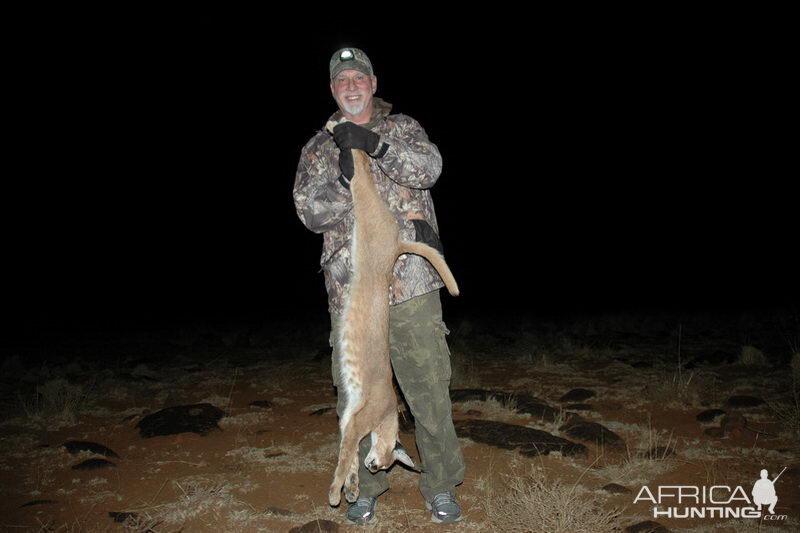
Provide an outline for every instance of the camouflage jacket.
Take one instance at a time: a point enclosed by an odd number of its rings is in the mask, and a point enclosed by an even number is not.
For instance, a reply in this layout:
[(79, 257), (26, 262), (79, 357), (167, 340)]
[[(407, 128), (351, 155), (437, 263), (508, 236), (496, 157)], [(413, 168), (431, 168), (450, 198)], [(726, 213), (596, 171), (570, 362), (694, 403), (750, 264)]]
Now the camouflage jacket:
[[(388, 142), (389, 148), (383, 157), (371, 160), (372, 169), (379, 192), (399, 222), (401, 239), (430, 242), (438, 239), (438, 227), (429, 189), (436, 183), (441, 171), (441, 157), (437, 147), (429, 141), (425, 132), (418, 122), (404, 114), (389, 115), (391, 105), (378, 98), (374, 98), (374, 109), (371, 122), (364, 126), (381, 135), (379, 147)], [(338, 164), (339, 151), (329, 133), (323, 128), (303, 147), (296, 175), (293, 193), (297, 213), (304, 225), (314, 232), (323, 234), (323, 247), (320, 263), (324, 274), (330, 313), (341, 313), (351, 274), (350, 242), (353, 225), (352, 194), (339, 180), (341, 173)], [(401, 255), (396, 263), (388, 295), (390, 304), (394, 305), (442, 287), (443, 283), (433, 267), (424, 258), (413, 255)], [(330, 119), (337, 120), (342, 117), (338, 110)]]

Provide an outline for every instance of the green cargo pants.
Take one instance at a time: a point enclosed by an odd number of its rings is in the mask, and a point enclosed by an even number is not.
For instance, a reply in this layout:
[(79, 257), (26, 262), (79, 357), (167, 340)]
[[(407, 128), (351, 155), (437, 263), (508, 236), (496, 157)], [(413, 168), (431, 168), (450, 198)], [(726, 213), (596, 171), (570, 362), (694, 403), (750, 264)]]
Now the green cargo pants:
[[(417, 446), (421, 460), (420, 490), (426, 501), (431, 502), (436, 494), (455, 491), (455, 487), (463, 482), (465, 467), (462, 453), (453, 425), (449, 387), (451, 374), (450, 355), (445, 336), (448, 332), (442, 319), (441, 303), (438, 290), (414, 298), (390, 308), (390, 358), (395, 375), (415, 421)], [(360, 497), (376, 497), (390, 488), (385, 470), (372, 474), (362, 462), (370, 450), (371, 442), (368, 435), (360, 442), (359, 477)], [(332, 332), (331, 343), (334, 349), (332, 368), (334, 385), (338, 387), (340, 375), (338, 365), (338, 350), (333, 341), (335, 337)], [(337, 413), (341, 416), (344, 406), (344, 394), (338, 394)], [(332, 331), (337, 331), (339, 316), (331, 313)]]

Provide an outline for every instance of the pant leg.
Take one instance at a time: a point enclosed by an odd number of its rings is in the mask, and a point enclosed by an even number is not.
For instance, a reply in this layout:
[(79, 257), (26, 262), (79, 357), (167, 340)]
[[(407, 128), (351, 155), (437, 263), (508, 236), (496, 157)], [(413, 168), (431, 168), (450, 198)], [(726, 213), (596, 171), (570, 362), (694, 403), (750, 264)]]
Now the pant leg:
[(447, 330), (443, 321), (439, 291), (434, 291), (390, 308), (390, 354), (395, 375), (415, 420), (417, 445), (421, 459), (423, 472), (420, 481), (420, 489), (426, 501), (431, 501), (436, 494), (449, 491), (455, 494), (455, 487), (463, 482), (465, 467), (460, 445), (454, 429), (449, 389), (451, 373), (450, 356), (445, 337)]
[[(386, 491), (389, 487), (386, 471), (381, 469), (375, 473), (370, 472), (364, 465), (364, 459), (368, 454), (371, 447), (371, 439), (369, 434), (359, 442), (359, 497), (376, 497)], [(337, 389), (337, 403), (336, 410), (340, 420), (345, 407), (345, 398), (344, 389), (339, 386), (340, 381), (338, 345), (336, 338), (339, 322), (339, 316), (331, 312), (331, 330), (330, 343), (333, 349), (332, 360), (332, 373), (334, 385)]]

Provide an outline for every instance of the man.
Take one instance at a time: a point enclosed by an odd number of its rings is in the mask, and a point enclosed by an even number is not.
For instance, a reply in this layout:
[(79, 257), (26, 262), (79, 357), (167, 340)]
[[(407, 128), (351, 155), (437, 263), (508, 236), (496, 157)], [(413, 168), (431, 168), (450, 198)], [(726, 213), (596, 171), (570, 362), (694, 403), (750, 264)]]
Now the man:
[[(322, 129), (303, 147), (294, 185), (294, 199), (298, 215), (307, 228), (324, 236), (321, 263), (324, 273), (333, 333), (337, 329), (350, 281), (350, 243), (353, 227), (352, 197), (348, 187), (354, 172), (351, 149), (361, 149), (369, 154), (377, 188), (400, 225), (401, 239), (422, 241), (441, 250), (433, 204), (429, 190), (435, 183), (441, 171), (441, 156), (420, 125), (414, 119), (402, 114), (390, 114), (391, 105), (375, 96), (377, 82), (370, 59), (358, 48), (343, 48), (332, 56), (329, 67), (331, 93), (339, 109), (330, 120), (346, 117), (349, 121), (336, 127), (332, 135)], [(464, 481), (464, 461), (453, 425), (449, 395), (450, 361), (445, 336), (448, 332), (442, 319), (439, 289), (444, 285), (435, 270), (423, 257), (402, 254), (396, 263), (387, 296), (390, 302), (390, 356), (396, 378), (415, 419), (417, 445), (422, 465), (420, 489), (435, 523), (452, 523), (461, 519), (461, 509), (455, 498), (455, 487)], [(371, 446), (368, 436), (360, 442), (359, 499), (347, 509), (346, 517), (351, 523), (364, 524), (375, 520), (376, 498), (389, 488), (386, 471), (371, 474), (362, 463)], [(333, 353), (333, 380), (339, 391), (337, 411), (341, 417), (344, 401), (339, 384), (338, 353)]]

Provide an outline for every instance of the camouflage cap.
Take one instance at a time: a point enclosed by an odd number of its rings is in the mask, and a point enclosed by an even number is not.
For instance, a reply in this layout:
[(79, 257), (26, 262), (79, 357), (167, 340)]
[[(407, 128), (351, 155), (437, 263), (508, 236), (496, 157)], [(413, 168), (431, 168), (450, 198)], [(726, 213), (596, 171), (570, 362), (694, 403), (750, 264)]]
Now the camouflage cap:
[(366, 54), (361, 50), (357, 48), (347, 47), (336, 51), (331, 58), (329, 66), (331, 80), (342, 71), (351, 69), (359, 71), (373, 77), (373, 69), (370, 61)]

